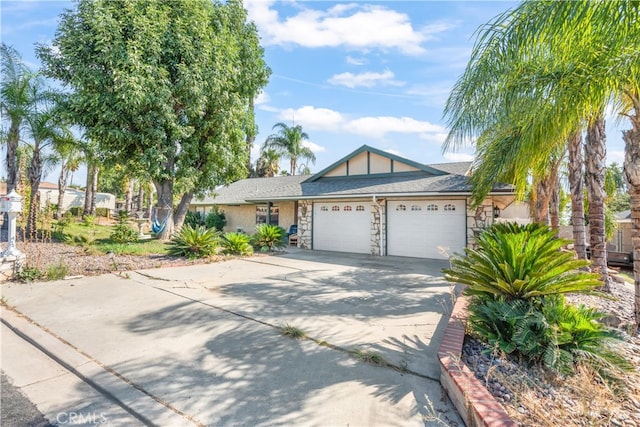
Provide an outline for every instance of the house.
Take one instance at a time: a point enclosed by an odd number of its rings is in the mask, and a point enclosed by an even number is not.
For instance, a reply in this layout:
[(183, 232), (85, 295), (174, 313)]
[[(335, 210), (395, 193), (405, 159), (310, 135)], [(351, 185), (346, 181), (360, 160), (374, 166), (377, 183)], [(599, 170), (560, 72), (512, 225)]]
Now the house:
[(616, 216), (615, 222), (617, 226), (613, 236), (609, 243), (610, 243), (609, 250), (620, 252), (628, 253), (633, 251), (633, 246), (631, 237), (632, 235), (632, 230), (631, 211), (627, 210), (615, 214)]
[[(38, 189), (40, 196), (40, 205), (42, 209), (48, 204), (57, 205), (59, 192), (57, 184), (46, 182), (41, 182)], [(63, 213), (74, 207), (84, 207), (84, 202), (85, 192), (72, 188), (66, 188), (63, 201)], [(108, 193), (96, 193), (96, 208), (106, 208), (110, 210), (115, 210), (115, 196)], [(6, 194), (6, 183), (0, 183), (0, 194)]]
[(473, 244), (475, 235), (495, 220), (515, 199), (513, 187), (505, 185), (497, 185), (478, 208), (470, 209), (469, 162), (426, 165), (365, 145), (316, 174), (309, 176), (288, 176), (245, 179), (218, 189), (211, 196), (192, 202), (190, 210), (206, 213), (217, 205), (227, 216), (227, 231), (241, 231), (252, 233), (258, 223), (278, 224), (286, 229), (293, 224), (298, 224), (298, 246), (305, 249), (350, 252), (377, 255), (387, 255), (445, 259), (453, 252), (461, 251), (465, 246)]

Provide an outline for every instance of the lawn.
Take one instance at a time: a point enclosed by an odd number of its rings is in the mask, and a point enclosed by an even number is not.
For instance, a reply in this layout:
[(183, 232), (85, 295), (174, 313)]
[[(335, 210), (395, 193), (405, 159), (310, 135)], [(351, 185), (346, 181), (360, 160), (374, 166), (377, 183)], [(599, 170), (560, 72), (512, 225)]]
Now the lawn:
[[(130, 243), (121, 243), (113, 241), (110, 236), (114, 229), (113, 224), (105, 224), (106, 220), (103, 218), (96, 221), (98, 223), (91, 225), (87, 225), (80, 221), (73, 221), (64, 228), (64, 233), (69, 241), (75, 241), (77, 245), (86, 246), (103, 253), (112, 252), (117, 255), (134, 255), (167, 254), (167, 247), (165, 243), (154, 238), (151, 238)], [(137, 225), (132, 224), (132, 228), (137, 229)]]

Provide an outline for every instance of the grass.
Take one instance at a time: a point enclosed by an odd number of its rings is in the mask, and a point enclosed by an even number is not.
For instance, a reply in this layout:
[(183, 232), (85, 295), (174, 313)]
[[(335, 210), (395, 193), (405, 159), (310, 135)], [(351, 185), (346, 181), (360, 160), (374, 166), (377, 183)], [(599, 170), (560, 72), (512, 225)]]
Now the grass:
[(64, 234), (68, 236), (69, 240), (78, 242), (82, 246), (87, 246), (99, 252), (104, 253), (112, 252), (117, 255), (134, 255), (167, 254), (167, 246), (164, 242), (153, 239), (148, 239), (130, 243), (117, 243), (110, 239), (110, 236), (113, 231), (113, 225), (100, 224), (96, 224), (92, 226), (86, 226), (80, 221), (74, 221), (64, 229)]
[(287, 337), (297, 339), (301, 339), (306, 337), (306, 333), (302, 330), (287, 323), (286, 325), (280, 328), (282, 335), (286, 336)]
[(70, 269), (61, 261), (56, 264), (50, 265), (48, 267), (45, 275), (48, 280), (57, 280), (64, 279), (67, 275)]
[(388, 363), (381, 354), (373, 351), (357, 349), (350, 352), (356, 357), (356, 358), (362, 362), (370, 364), (377, 366), (384, 366), (388, 365)]

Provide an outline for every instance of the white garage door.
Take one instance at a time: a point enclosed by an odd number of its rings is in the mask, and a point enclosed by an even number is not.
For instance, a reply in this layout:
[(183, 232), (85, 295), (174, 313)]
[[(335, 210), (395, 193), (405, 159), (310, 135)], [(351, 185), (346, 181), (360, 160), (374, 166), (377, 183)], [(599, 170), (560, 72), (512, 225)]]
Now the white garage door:
[(389, 201), (387, 209), (387, 251), (388, 255), (443, 259), (447, 258), (442, 249), (450, 255), (454, 252), (461, 252), (466, 244), (466, 223), (465, 202), (460, 200), (432, 200), (430, 201)]
[(313, 248), (317, 250), (324, 250), (359, 253), (370, 253), (371, 208), (369, 203), (357, 202), (341, 203), (314, 203), (313, 220)]

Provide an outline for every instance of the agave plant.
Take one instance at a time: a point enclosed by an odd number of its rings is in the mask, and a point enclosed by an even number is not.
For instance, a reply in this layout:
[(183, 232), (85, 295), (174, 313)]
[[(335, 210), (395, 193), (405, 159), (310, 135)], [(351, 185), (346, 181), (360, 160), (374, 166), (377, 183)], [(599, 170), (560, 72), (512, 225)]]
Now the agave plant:
[(560, 250), (570, 241), (557, 238), (552, 230), (546, 225), (538, 224), (519, 225), (515, 224), (494, 224), (478, 237), (476, 249), (465, 249), (465, 255), (456, 254), (451, 259), (451, 268), (444, 270), (446, 280), (467, 285), (466, 294), (495, 298), (520, 299), (526, 300), (546, 295), (554, 295), (572, 292), (590, 293), (602, 285), (598, 275), (579, 270), (588, 265), (588, 261), (575, 259), (573, 253)]
[(251, 239), (249, 235), (242, 233), (232, 232), (224, 234), (222, 244), (224, 248), (224, 253), (229, 254), (244, 255), (248, 255), (253, 253), (253, 248), (250, 243)]
[(286, 245), (285, 241), (286, 231), (281, 227), (275, 225), (265, 224), (260, 224), (256, 227), (256, 231), (253, 237), (253, 242), (254, 246), (264, 252), (271, 251), (275, 249), (284, 247)]
[(192, 259), (205, 257), (214, 254), (220, 245), (220, 236), (215, 229), (208, 229), (203, 226), (193, 227), (187, 224), (183, 226), (180, 230), (172, 239), (168, 244), (169, 246), (168, 252), (172, 255), (181, 256), (185, 256)]

